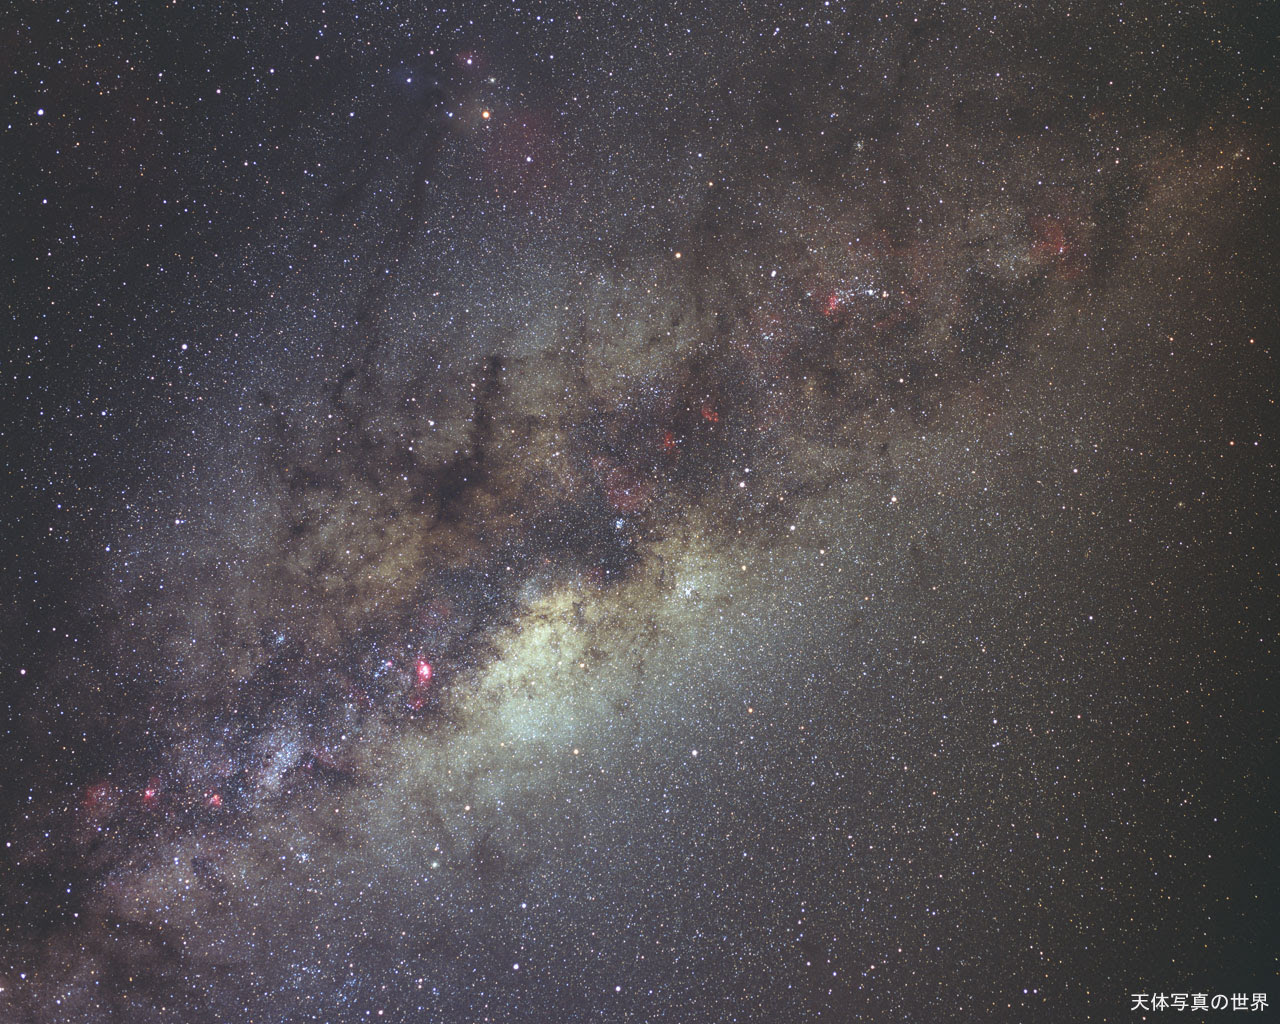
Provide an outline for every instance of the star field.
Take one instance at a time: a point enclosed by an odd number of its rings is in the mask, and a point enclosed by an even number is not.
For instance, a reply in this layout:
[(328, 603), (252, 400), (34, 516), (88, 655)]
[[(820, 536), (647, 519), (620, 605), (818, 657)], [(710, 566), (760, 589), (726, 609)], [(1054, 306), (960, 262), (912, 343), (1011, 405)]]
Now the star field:
[(1275, 646), (1274, 89), (1262, 9), (1243, 4), (559, 4), (281, 3), (23, 8), (12, 17), (3, 64), (6, 322), (0, 378), (0, 446), (5, 476), (0, 1018), (17, 1022), (1080, 1021), (1160, 1019), (1133, 994), (1203, 993), (1206, 1019), (1265, 1014), (1275, 972)]

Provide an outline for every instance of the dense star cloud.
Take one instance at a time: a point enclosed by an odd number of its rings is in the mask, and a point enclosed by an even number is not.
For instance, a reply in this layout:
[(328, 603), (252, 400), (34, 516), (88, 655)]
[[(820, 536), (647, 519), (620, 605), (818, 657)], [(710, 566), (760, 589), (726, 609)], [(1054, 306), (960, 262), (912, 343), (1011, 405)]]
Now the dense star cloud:
[(1274, 972), (1275, 860), (1269, 679), (1275, 667), (1272, 231), (1275, 121), (1261, 9), (1229, 5), (839, 4), (796, 6), (328, 5), (25, 11), (10, 26), (3, 449), (6, 480), (0, 1018), (19, 1021), (1134, 1020), (1133, 993), (1262, 994)]

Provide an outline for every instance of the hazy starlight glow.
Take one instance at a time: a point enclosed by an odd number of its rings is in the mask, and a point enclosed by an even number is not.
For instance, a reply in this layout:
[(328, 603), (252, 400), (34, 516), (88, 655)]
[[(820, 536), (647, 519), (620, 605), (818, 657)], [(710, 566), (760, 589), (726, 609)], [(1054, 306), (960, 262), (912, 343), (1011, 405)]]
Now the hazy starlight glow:
[(11, 16), (5, 264), (11, 279), (0, 438), (10, 498), (5, 524), (3, 857), (0, 861), (0, 1020), (7, 1022), (706, 1022), (1136, 1020), (1161, 992), (1256, 1001), (1274, 975), (1275, 864), (1267, 830), (1274, 621), (1272, 364), (1270, 36), (1245, 5), (775, 4), (316, 5), (31, 9)]

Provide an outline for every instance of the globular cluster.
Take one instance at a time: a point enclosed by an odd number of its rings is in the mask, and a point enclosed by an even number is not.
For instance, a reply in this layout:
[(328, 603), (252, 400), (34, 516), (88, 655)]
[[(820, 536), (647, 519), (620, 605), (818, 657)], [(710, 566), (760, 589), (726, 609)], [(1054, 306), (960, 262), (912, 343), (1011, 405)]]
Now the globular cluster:
[(1270, 685), (1275, 664), (1273, 275), (1274, 89), (1263, 5), (886, 3), (336, 5), (280, 3), (24, 7), (8, 27), (4, 140), (6, 306), (0, 429), (5, 479), (0, 1019), (27, 1022), (1063, 1021), (1148, 1019), (1158, 992), (1213, 1017), (1268, 1011), (1276, 908)]

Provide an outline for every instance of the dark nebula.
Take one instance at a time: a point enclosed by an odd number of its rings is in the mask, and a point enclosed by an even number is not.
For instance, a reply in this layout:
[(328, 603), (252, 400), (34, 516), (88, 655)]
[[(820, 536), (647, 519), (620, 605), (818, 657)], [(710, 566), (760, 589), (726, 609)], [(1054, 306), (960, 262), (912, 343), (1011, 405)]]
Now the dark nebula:
[(333, 5), (284, 1), (254, 6), (27, 5), (11, 16), (0, 62), (12, 95), (3, 149), (8, 317), (0, 398), (5, 480), (0, 1021), (31, 1022), (1107, 1021), (1141, 1019), (1160, 994), (1205, 995), (1206, 1020), (1259, 1012), (1276, 967), (1275, 679), (1274, 42), (1265, 4), (917, 4)]

